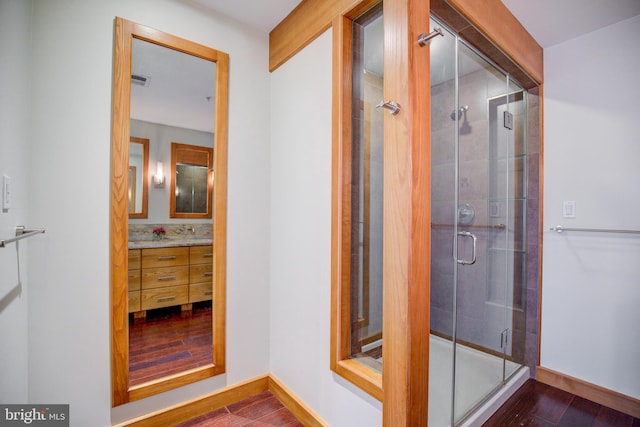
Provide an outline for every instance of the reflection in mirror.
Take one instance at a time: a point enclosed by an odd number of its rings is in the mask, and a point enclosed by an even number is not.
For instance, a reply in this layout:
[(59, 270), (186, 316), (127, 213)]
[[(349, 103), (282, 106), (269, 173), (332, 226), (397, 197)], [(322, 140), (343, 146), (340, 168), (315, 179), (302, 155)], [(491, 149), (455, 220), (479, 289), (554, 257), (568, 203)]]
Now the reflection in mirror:
[[(225, 372), (226, 190), (226, 156), (228, 84), (228, 55), (224, 53), (117, 17), (115, 33), (111, 204), (112, 362), (112, 404), (116, 406)], [(170, 162), (171, 141), (188, 141), (207, 153), (202, 168), (208, 176), (215, 167), (216, 183), (206, 178), (204, 213), (187, 223), (171, 220), (167, 207), (173, 198), (160, 179), (154, 179), (154, 187), (150, 194), (148, 188), (151, 175), (159, 173), (160, 165)], [(149, 171), (149, 162), (158, 166), (158, 170)], [(176, 180), (168, 176), (172, 186)]]
[(147, 218), (148, 214), (148, 192), (149, 178), (148, 174), (149, 152), (149, 140), (144, 138), (131, 137), (129, 149), (129, 168), (128, 191), (129, 218)]
[(214, 151), (210, 148), (177, 143), (171, 143), (171, 171), (172, 175), (170, 197), (170, 218), (211, 218), (213, 178), (212, 161)]
[(136, 176), (137, 167), (129, 164), (128, 187), (128, 193), (129, 213), (131, 216), (131, 213), (135, 212), (136, 207), (137, 197), (136, 186), (137, 183)]
[[(160, 165), (166, 162), (169, 133), (189, 139), (198, 131), (190, 126), (213, 131), (211, 99), (215, 89), (215, 62), (142, 40), (134, 39), (132, 43), (132, 81), (130, 113), (132, 119), (131, 130), (150, 139), (157, 166), (154, 188), (159, 188), (160, 202), (154, 205), (152, 232), (147, 239), (140, 232), (141, 224), (129, 227), (129, 313), (129, 386), (135, 386), (190, 369), (212, 363), (212, 317), (211, 303), (212, 281), (212, 242), (209, 235), (196, 234), (196, 224), (189, 224), (176, 228), (165, 221), (167, 204)], [(211, 218), (211, 211), (208, 207), (212, 186), (208, 185), (208, 170), (212, 167), (213, 151), (210, 147), (179, 148), (178, 154), (183, 154), (179, 160), (204, 167), (203, 195), (190, 193), (183, 198), (198, 202), (204, 198), (203, 214), (179, 217)], [(169, 201), (173, 203), (174, 185), (175, 144), (171, 143), (172, 174)], [(203, 142), (213, 146), (213, 133), (204, 131)], [(196, 119), (199, 114), (207, 119), (201, 123)], [(170, 218), (177, 218), (172, 205)]]
[(207, 185), (209, 172), (207, 166), (184, 164), (186, 163), (176, 163), (175, 179), (176, 189), (175, 193), (176, 205), (176, 213), (192, 213), (207, 214), (207, 204), (208, 196)]

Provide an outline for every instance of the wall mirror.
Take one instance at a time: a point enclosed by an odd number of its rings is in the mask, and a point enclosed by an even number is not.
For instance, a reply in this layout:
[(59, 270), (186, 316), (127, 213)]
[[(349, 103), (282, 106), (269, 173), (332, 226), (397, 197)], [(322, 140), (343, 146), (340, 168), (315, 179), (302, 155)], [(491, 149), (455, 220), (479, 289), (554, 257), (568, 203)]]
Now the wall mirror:
[(170, 218), (211, 218), (212, 206), (213, 169), (212, 170), (213, 149), (174, 142), (171, 146), (171, 176), (170, 199)]
[(149, 158), (149, 140), (145, 138), (130, 137), (129, 156), (128, 195), (129, 218), (138, 218), (142, 219), (147, 218), (148, 214)]
[[(121, 18), (115, 18), (112, 124), (110, 244), (111, 248), (112, 368), (112, 405), (116, 406), (175, 388), (225, 372), (226, 192), (227, 125), (228, 109), (228, 54)], [(197, 168), (197, 174), (206, 176), (203, 194), (205, 209), (200, 202), (196, 213), (181, 213), (200, 216), (171, 216), (169, 206), (176, 191), (176, 170), (163, 179), (163, 165), (171, 164), (172, 141), (186, 141), (197, 159), (187, 156), (174, 164), (179, 169), (183, 165)], [(198, 330), (198, 339), (179, 339), (184, 347), (176, 351), (168, 349), (175, 344), (150, 328), (159, 322), (176, 334), (192, 335)], [(192, 200), (196, 197), (196, 186), (192, 186)], [(165, 94), (156, 98), (160, 87)]]

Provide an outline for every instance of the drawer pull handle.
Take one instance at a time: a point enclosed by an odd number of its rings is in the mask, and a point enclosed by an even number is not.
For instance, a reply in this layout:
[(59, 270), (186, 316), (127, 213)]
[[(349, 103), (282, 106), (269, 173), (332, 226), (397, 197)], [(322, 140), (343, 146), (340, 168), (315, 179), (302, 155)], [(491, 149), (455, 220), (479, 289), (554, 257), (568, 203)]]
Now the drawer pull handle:
[(157, 298), (157, 302), (161, 302), (171, 300), (176, 299), (176, 296), (167, 296), (163, 297), (159, 297)]
[(204, 276), (212, 276), (213, 274), (213, 272), (206, 272), (205, 271)]
[(210, 295), (212, 294), (212, 290), (205, 290), (203, 293), (206, 295)]
[(174, 280), (178, 277), (176, 276), (161, 276), (163, 277), (158, 277), (157, 281)]
[(176, 259), (176, 256), (159, 256), (158, 259), (159, 261), (170, 260)]
[(203, 254), (203, 257), (212, 257), (213, 255), (213, 253), (207, 253)]

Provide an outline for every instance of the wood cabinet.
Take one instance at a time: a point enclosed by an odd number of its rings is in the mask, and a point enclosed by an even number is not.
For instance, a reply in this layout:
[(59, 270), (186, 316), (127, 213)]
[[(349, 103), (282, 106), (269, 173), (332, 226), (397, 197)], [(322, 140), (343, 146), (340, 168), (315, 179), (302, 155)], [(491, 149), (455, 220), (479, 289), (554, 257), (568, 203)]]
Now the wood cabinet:
[(191, 309), (191, 303), (212, 300), (213, 268), (213, 248), (211, 244), (206, 246), (187, 246), (160, 248), (134, 249), (128, 250), (129, 260), (129, 279), (128, 283), (129, 303), (128, 313), (142, 312), (143, 317), (146, 310), (181, 305), (185, 309)]
[(189, 283), (189, 303), (204, 301), (212, 299), (213, 270), (213, 248), (211, 244), (210, 246), (194, 246), (190, 247)]
[(184, 304), (188, 304), (189, 262), (189, 247), (169, 247), (167, 248), (158, 248), (142, 249), (142, 256), (141, 265), (142, 269), (141, 284), (141, 309), (146, 310)]
[(140, 303), (141, 269), (141, 250), (137, 249), (128, 251), (128, 313), (140, 311), (141, 307)]

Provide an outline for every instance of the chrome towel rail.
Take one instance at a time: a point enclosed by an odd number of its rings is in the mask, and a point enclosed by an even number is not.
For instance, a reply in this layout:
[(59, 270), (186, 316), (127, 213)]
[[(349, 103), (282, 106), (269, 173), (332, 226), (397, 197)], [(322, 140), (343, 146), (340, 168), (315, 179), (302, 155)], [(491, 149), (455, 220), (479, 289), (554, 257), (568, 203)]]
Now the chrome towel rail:
[(640, 230), (615, 229), (608, 229), (586, 228), (577, 228), (563, 227), (562, 225), (558, 225), (550, 228), (551, 231), (555, 231), (558, 233), (562, 233), (566, 231), (594, 232), (603, 233), (611, 233), (632, 234), (640, 234)]
[(0, 240), (0, 248), (4, 248), (7, 244), (11, 243), (39, 234), (45, 233), (45, 229), (28, 229), (24, 226), (17, 226), (15, 233), (16, 237), (2, 240)]

